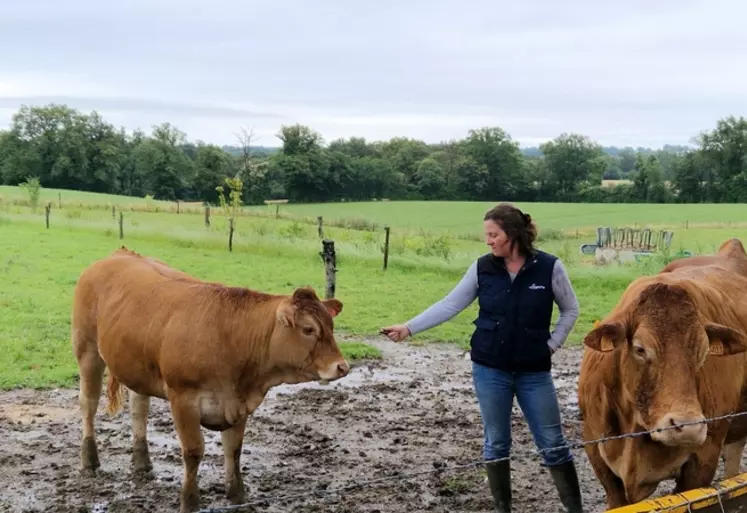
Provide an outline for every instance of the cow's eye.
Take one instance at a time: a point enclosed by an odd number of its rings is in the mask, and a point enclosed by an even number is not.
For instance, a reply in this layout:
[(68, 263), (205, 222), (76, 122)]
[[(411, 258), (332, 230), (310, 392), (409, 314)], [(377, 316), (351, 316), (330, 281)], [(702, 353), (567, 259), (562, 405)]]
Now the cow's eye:
[(634, 351), (637, 357), (645, 358), (646, 354), (645, 348), (641, 346), (634, 346)]
[(306, 326), (304, 327), (303, 328), (303, 333), (308, 336), (309, 336), (313, 335), (314, 331), (314, 328), (312, 327)]

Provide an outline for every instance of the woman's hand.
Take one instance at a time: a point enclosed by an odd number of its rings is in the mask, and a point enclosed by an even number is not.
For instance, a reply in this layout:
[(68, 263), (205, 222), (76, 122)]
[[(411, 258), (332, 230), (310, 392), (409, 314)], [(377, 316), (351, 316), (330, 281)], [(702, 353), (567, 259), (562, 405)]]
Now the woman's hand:
[(401, 325), (396, 325), (385, 327), (380, 330), (380, 333), (385, 335), (391, 340), (395, 342), (399, 342), (411, 335), (411, 334), (407, 326), (403, 324), (399, 324)]

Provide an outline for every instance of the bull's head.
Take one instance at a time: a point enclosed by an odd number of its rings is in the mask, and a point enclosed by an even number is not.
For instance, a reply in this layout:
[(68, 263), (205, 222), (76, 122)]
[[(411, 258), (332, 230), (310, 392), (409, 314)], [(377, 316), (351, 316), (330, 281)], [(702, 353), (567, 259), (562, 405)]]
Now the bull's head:
[(320, 300), (313, 288), (303, 287), (295, 290), (291, 296), (283, 299), (276, 310), (276, 325), (272, 338), (274, 352), (290, 374), (285, 382), (300, 382), (314, 380), (332, 381), (346, 376), (350, 369), (336, 342), (333, 331), (333, 318), (341, 312), (343, 305), (338, 299)]
[[(638, 423), (646, 430), (667, 429), (650, 434), (653, 439), (669, 446), (700, 445), (706, 440), (707, 426), (699, 398), (697, 376), (707, 358), (738, 354), (747, 349), (747, 337), (742, 332), (723, 325), (702, 320), (695, 303), (684, 288), (674, 285), (655, 283), (647, 286), (625, 314), (614, 316), (596, 325), (585, 337), (584, 344), (595, 351), (608, 352), (617, 351), (620, 365), (620, 378), (625, 399), (634, 404)], [(672, 426), (690, 423), (682, 428)]]

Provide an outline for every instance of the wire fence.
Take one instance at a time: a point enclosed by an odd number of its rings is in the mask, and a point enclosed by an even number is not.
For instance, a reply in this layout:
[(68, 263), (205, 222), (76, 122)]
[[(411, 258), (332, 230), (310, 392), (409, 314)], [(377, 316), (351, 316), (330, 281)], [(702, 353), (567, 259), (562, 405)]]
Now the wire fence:
[[(357, 489), (370, 488), (378, 485), (407, 480), (419, 476), (461, 471), (480, 467), (493, 462), (510, 460), (511, 456), (503, 458), (488, 460), (482, 459), (451, 466), (442, 465), (431, 469), (406, 473), (398, 472), (392, 475), (368, 480), (354, 481), (348, 484), (333, 488), (316, 489), (285, 495), (266, 495), (248, 502), (232, 505), (211, 507), (199, 510), (199, 513), (224, 513), (244, 510), (257, 506), (284, 502), (290, 500), (310, 498), (322, 498)], [(728, 420), (739, 417), (747, 416), (747, 411), (732, 413), (706, 419), (676, 424), (662, 428), (610, 436), (596, 439), (563, 444), (559, 446), (543, 449), (537, 449), (533, 451), (540, 454), (564, 450), (573, 450), (583, 448), (589, 445), (598, 444), (621, 439), (634, 438), (694, 425), (707, 424), (723, 420)], [(695, 501), (687, 501), (688, 511), (693, 504), (712, 498), (718, 498), (722, 513), (726, 513), (721, 498), (724, 494), (746, 486), (741, 484), (730, 487), (718, 489), (712, 493), (701, 496)], [(650, 511), (663, 513), (684, 505), (678, 505)]]

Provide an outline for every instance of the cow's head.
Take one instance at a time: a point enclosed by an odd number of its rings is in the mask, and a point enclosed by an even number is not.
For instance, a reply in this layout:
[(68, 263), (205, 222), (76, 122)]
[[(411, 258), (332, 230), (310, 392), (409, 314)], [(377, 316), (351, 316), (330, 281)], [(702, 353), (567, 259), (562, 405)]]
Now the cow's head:
[(279, 304), (276, 311), (276, 324), (272, 337), (272, 362), (279, 362), (287, 376), (286, 382), (301, 382), (315, 380), (334, 381), (347, 375), (350, 369), (336, 342), (334, 335), (333, 317), (339, 314), (344, 306), (338, 299), (320, 300), (313, 288), (303, 287), (295, 290), (291, 296), (284, 298)]
[[(646, 430), (666, 429), (651, 434), (653, 439), (669, 446), (701, 445), (706, 439), (707, 427), (698, 394), (697, 376), (707, 358), (736, 354), (747, 350), (747, 338), (744, 333), (723, 325), (702, 320), (695, 302), (687, 291), (680, 286), (661, 283), (653, 283), (644, 288), (640, 295), (621, 316), (614, 316), (596, 325), (583, 340), (586, 346), (596, 351), (607, 352), (616, 351), (619, 363), (620, 377), (625, 401), (633, 405), (638, 423)], [(672, 428), (673, 425), (700, 422), (682, 427)]]

